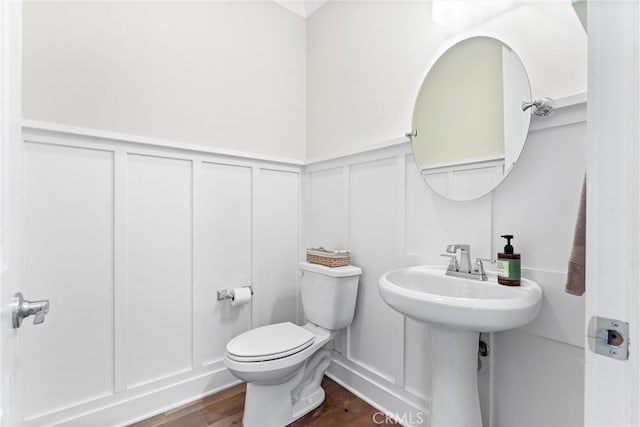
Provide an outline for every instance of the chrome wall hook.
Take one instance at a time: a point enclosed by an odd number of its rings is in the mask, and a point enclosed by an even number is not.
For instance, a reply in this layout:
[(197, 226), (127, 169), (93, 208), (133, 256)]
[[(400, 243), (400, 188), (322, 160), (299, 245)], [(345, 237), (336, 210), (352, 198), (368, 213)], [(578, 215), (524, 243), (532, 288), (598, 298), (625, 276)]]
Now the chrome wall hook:
[(552, 114), (555, 108), (555, 103), (553, 99), (546, 97), (529, 102), (522, 102), (522, 110), (525, 111), (530, 108), (532, 108), (532, 113), (540, 117), (544, 117), (548, 116)]
[(410, 139), (418, 136), (418, 132), (417, 129), (413, 129), (412, 131), (408, 132), (405, 133), (405, 137), (410, 138)]

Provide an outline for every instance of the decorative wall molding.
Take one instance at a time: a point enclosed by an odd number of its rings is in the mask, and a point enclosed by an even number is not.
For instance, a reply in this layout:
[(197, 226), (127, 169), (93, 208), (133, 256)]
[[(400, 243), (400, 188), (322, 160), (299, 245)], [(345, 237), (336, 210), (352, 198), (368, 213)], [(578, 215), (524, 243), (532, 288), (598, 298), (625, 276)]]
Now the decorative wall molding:
[[(302, 248), (320, 239), (333, 245), (355, 248), (354, 263), (365, 267), (361, 293), (360, 321), (336, 339), (335, 361), (329, 370), (330, 376), (377, 407), (393, 414), (421, 411), (428, 415), (430, 389), (429, 370), (429, 342), (425, 326), (403, 318), (379, 301), (376, 288), (378, 269), (441, 261), (436, 255), (451, 236), (451, 228), (468, 238), (479, 253), (491, 252), (492, 195), (467, 203), (452, 202), (433, 194), (422, 181), (413, 161), (410, 141), (405, 137), (334, 156), (302, 162), (269, 158), (176, 143), (27, 121), (24, 125), (24, 138), (28, 143), (114, 152), (114, 186), (118, 192), (127, 191), (127, 158), (133, 155), (175, 161), (187, 160), (191, 165), (192, 194), (197, 195), (201, 189), (202, 169), (207, 165), (246, 168), (251, 171), (251, 191), (268, 191), (260, 202), (251, 202), (251, 279), (256, 287), (256, 298), (251, 308), (251, 324), (255, 326), (281, 320), (273, 317), (278, 295), (290, 293), (289, 287), (296, 284), (294, 267), (287, 267), (279, 273), (283, 279), (265, 281), (261, 272), (265, 262), (277, 260), (280, 255), (272, 251), (274, 258), (261, 254), (273, 239), (267, 235), (260, 237), (254, 232), (273, 223), (263, 217), (281, 177), (292, 174), (288, 185), (295, 199), (287, 202), (288, 210), (295, 210), (294, 247), (284, 250), (296, 254), (291, 266), (302, 256)], [(216, 362), (212, 365), (221, 369), (209, 372), (198, 366), (205, 361), (198, 355), (203, 345), (193, 342), (192, 370), (146, 383), (127, 391), (125, 336), (126, 318), (116, 316), (115, 394), (29, 419), (32, 425), (57, 423), (78, 424), (129, 422), (142, 418), (233, 384), (235, 380)], [(551, 313), (522, 329), (523, 333), (543, 337), (559, 344), (580, 345), (578, 334), (581, 325), (575, 324), (573, 312), (580, 309), (580, 299), (568, 299), (556, 289), (563, 280), (563, 273), (532, 269), (527, 273), (538, 278), (545, 289), (546, 307)], [(123, 305), (125, 276), (121, 273), (125, 263), (127, 221), (115, 218), (115, 273), (116, 305)], [(369, 315), (383, 319), (386, 326), (393, 325), (393, 331), (376, 330), (375, 337), (394, 350), (378, 361), (367, 356), (371, 350), (363, 336)], [(548, 121), (532, 132), (583, 122), (586, 104), (578, 99), (558, 109), (555, 116), (563, 120)], [(380, 221), (384, 231), (380, 246), (369, 249), (366, 224), (354, 227), (353, 210), (372, 213), (373, 219), (362, 217), (363, 221)], [(567, 312), (561, 328), (554, 314), (568, 303), (576, 305)], [(294, 319), (303, 319), (297, 289), (291, 297), (297, 302), (292, 310)], [(115, 211), (126, 211), (126, 200), (115, 197)], [(200, 382), (206, 376), (212, 385), (203, 389)], [(367, 184), (370, 178), (377, 180), (374, 187)], [(425, 229), (425, 222), (440, 226)], [(133, 390), (146, 390), (143, 397)], [(269, 215), (277, 215), (276, 208)]]
[[(251, 327), (282, 321), (299, 322), (297, 272), (300, 237), (300, 165), (287, 160), (218, 151), (100, 132), (30, 123), (24, 130), (27, 213), (25, 220), (27, 250), (46, 262), (30, 263), (24, 285), (25, 293), (50, 296), (53, 310), (45, 328), (23, 330), (23, 355), (40, 355), (24, 359), (24, 388), (29, 405), (25, 411), (27, 425), (122, 425), (144, 418), (233, 385), (238, 381), (222, 365), (227, 340)], [(229, 301), (215, 301), (216, 289), (239, 287), (251, 283), (255, 292), (252, 304), (231, 308)], [(71, 310), (62, 309), (90, 285), (99, 285), (99, 315), (94, 315), (97, 307), (88, 303)], [(53, 400), (47, 390), (58, 389), (61, 375), (75, 392), (60, 391)], [(93, 272), (91, 265), (97, 257), (102, 270)], [(87, 253), (93, 255), (91, 262), (81, 260)]]
[[(530, 128), (530, 132), (538, 131), (578, 123), (586, 122), (587, 115), (586, 111), (587, 101), (587, 94), (585, 93), (556, 99), (556, 108), (553, 114), (547, 117), (542, 117), (532, 116)], [(305, 160), (304, 164), (307, 170), (313, 170), (317, 164), (332, 162), (333, 164), (337, 164), (341, 161), (348, 162), (348, 158), (361, 155), (368, 152), (384, 151), (400, 145), (411, 145), (411, 139), (404, 136), (375, 144), (368, 145), (360, 148), (348, 150), (344, 152)]]
[[(45, 138), (55, 135), (69, 139), (79, 137), (96, 141), (107, 140), (113, 143), (133, 144), (148, 147), (156, 147), (173, 149), (185, 152), (199, 153), (252, 161), (261, 161), (291, 166), (312, 168), (316, 164), (339, 160), (345, 160), (350, 157), (362, 155), (364, 153), (390, 149), (399, 145), (410, 144), (411, 140), (404, 136), (390, 140), (353, 149), (337, 154), (302, 160), (278, 157), (218, 148), (204, 145), (188, 144), (180, 142), (127, 134), (39, 121), (23, 119), (23, 131), (32, 138), (36, 138), (39, 133)], [(533, 116), (530, 131), (537, 131), (586, 121), (586, 112), (587, 94), (579, 94), (556, 99), (556, 110), (552, 116), (544, 118)]]
[(210, 365), (139, 387), (62, 410), (52, 414), (26, 420), (26, 426), (36, 426), (55, 425), (76, 426), (99, 425), (104, 426), (127, 425), (137, 422), (228, 388), (240, 382), (223, 365), (221, 361)]
[(239, 159), (253, 162), (257, 161), (299, 167), (303, 165), (303, 161), (295, 159), (258, 154), (218, 148), (211, 146), (195, 144), (189, 144), (181, 142), (120, 133), (96, 129), (92, 129), (60, 124), (26, 119), (22, 120), (23, 130), (30, 140), (37, 140), (41, 142), (51, 141), (55, 138), (70, 142), (81, 138), (83, 143), (92, 142), (98, 143), (103, 142), (120, 145), (125, 144), (131, 147), (135, 146), (149, 148), (171, 149), (186, 153), (218, 156), (225, 159)]
[(396, 386), (392, 386), (376, 379), (358, 365), (348, 360), (338, 353), (333, 352), (331, 364), (327, 372), (328, 376), (345, 388), (393, 419), (402, 424), (407, 425), (409, 414), (414, 422), (422, 418), (425, 422), (429, 416), (431, 403), (429, 397), (424, 400)]
[(555, 110), (551, 116), (544, 117), (540, 117), (533, 115), (530, 127), (530, 132), (553, 128), (573, 124), (586, 122), (587, 118), (587, 94), (583, 93), (555, 100), (556, 104)]
[[(377, 304), (377, 280), (380, 270), (420, 264), (443, 264), (439, 256), (446, 244), (463, 238), (477, 256), (489, 256), (494, 253), (495, 211), (514, 190), (501, 190), (499, 201), (494, 200), (493, 194), (468, 202), (449, 201), (437, 195), (423, 182), (415, 165), (409, 140), (395, 140), (371, 149), (308, 162), (303, 171), (304, 195), (305, 243), (344, 246), (352, 249), (352, 262), (363, 268), (356, 317), (348, 332), (337, 337), (334, 361), (328, 374), (337, 381), (383, 410), (400, 413), (428, 407), (430, 396), (430, 345), (426, 326), (407, 319), (397, 322), (396, 316), (383, 304)], [(541, 268), (525, 268), (523, 274), (541, 283), (545, 295), (541, 315), (532, 323), (511, 333), (522, 343), (537, 342), (543, 337), (547, 346), (570, 358), (582, 346), (584, 299), (566, 294), (563, 289), (567, 273)], [(545, 126), (531, 131), (536, 133), (529, 143), (535, 146), (529, 150), (539, 157), (548, 153), (548, 145), (540, 138), (567, 141), (567, 151), (579, 146), (583, 127), (558, 129), (567, 125), (584, 123), (586, 104), (578, 98), (558, 108), (555, 121), (546, 121)], [(483, 414), (488, 425), (502, 416), (503, 407), (497, 412), (490, 397), (494, 388), (493, 367), (490, 360), (485, 366), (481, 381), (485, 385), (482, 398)], [(531, 174), (536, 168), (527, 158), (518, 174)], [(538, 239), (530, 245), (539, 251), (546, 245)], [(504, 345), (504, 337), (488, 337), (492, 343)], [(380, 350), (373, 341), (383, 341), (388, 351)], [(368, 213), (364, 216), (353, 217), (352, 209)], [(395, 237), (379, 239), (393, 229)], [(362, 185), (362, 177), (371, 180), (369, 185)], [(382, 319), (386, 327), (376, 324), (376, 319)], [(508, 375), (508, 371), (501, 371), (501, 379)], [(392, 362), (387, 356), (390, 351), (394, 354)], [(375, 358), (362, 356), (375, 353)], [(559, 363), (575, 363), (573, 359)], [(537, 192), (531, 197), (542, 197)]]

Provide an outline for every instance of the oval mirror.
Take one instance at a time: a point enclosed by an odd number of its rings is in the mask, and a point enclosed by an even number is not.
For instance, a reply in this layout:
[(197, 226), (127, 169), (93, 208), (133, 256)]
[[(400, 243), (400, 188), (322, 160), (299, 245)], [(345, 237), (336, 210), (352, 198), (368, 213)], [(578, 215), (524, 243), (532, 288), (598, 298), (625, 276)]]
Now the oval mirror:
[(513, 168), (524, 147), (531, 118), (531, 111), (523, 111), (522, 103), (531, 99), (531, 90), (526, 70), (516, 53), (505, 43), (490, 37), (473, 37), (461, 41), (448, 48), (433, 64), (427, 73), (416, 100), (413, 116), (413, 128), (418, 132), (412, 138), (414, 157), (422, 177), (433, 190), (445, 197), (454, 200), (472, 200), (489, 192), (499, 184)]

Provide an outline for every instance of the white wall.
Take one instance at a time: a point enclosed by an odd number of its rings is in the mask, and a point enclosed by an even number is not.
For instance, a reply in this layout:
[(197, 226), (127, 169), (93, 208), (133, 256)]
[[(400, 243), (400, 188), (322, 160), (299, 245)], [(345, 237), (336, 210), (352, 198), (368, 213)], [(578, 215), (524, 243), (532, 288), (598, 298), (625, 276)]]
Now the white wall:
[[(227, 341), (248, 328), (280, 321), (299, 322), (297, 275), (300, 214), (300, 166), (305, 153), (306, 21), (271, 2), (35, 2), (25, 3), (23, 113), (28, 126), (25, 138), (26, 257), (24, 293), (51, 299), (51, 312), (43, 327), (23, 330), (25, 418), (28, 425), (113, 425), (127, 423), (228, 386), (237, 381), (223, 366), (222, 359)], [(232, 308), (229, 302), (217, 302), (216, 290), (252, 284), (255, 292), (252, 305)]]
[[(586, 92), (586, 35), (569, 2), (518, 2), (519, 6), (497, 16), (478, 21), (450, 18), (446, 26), (433, 22), (432, 2), (389, 2), (329, 2), (308, 19), (307, 50), (308, 59), (307, 106), (307, 158), (315, 158), (400, 137), (411, 128), (411, 120), (415, 99), (428, 68), (442, 47), (465, 36), (480, 35), (492, 36), (505, 42), (520, 56), (529, 74), (534, 99), (544, 96), (559, 98)], [(440, 5), (455, 3), (478, 14), (496, 7), (496, 2), (453, 2), (439, 1)]]
[[(494, 236), (513, 231), (527, 274), (539, 280), (546, 292), (542, 314), (532, 326), (491, 337), (494, 361), (481, 378), (483, 410), (495, 425), (581, 423), (582, 399), (559, 401), (559, 395), (582, 396), (582, 299), (565, 295), (562, 288), (584, 162), (584, 123), (533, 131), (519, 165), (495, 193), (471, 202), (452, 202), (435, 195), (421, 180), (404, 137), (392, 147), (308, 165), (303, 178), (304, 206), (300, 215), (299, 164), (256, 159), (265, 155), (296, 158), (315, 157), (395, 139), (409, 129), (414, 99), (433, 54), (452, 33), (431, 24), (430, 2), (334, 2), (322, 7), (305, 25), (299, 18), (267, 2), (251, 3), (27, 3), (25, 20), (25, 118), (180, 141), (176, 144), (140, 138), (30, 129), (26, 138), (27, 254), (32, 263), (24, 291), (34, 295), (51, 295), (52, 309), (45, 328), (25, 329), (25, 391), (34, 396), (25, 412), (31, 424), (114, 424), (152, 413), (234, 382), (222, 367), (221, 354), (229, 337), (249, 327), (282, 320), (300, 321), (296, 284), (300, 216), (304, 217), (304, 244), (351, 247), (355, 264), (364, 268), (354, 325), (337, 340), (332, 375), (389, 411), (429, 410), (430, 396), (429, 342), (424, 326), (405, 319), (383, 304), (376, 291), (378, 275), (391, 268), (440, 261), (438, 255), (448, 242), (467, 241), (478, 256), (490, 256), (500, 248)], [(534, 96), (562, 96), (584, 91), (586, 64), (582, 40), (551, 6), (531, 3), (485, 23), (484, 30), (514, 47), (531, 73)], [(216, 289), (250, 282), (257, 288), (254, 304), (236, 311), (213, 300)], [(74, 386), (49, 401), (41, 392), (56, 389), (62, 377)], [(254, 153), (247, 158), (219, 155), (205, 145)], [(79, 296), (96, 304), (68, 307)], [(195, 22), (182, 33), (173, 22)], [(199, 144), (201, 149), (184, 149), (184, 142)], [(103, 367), (96, 381), (94, 363)], [(550, 58), (556, 65), (550, 67), (539, 58)], [(61, 338), (66, 348), (51, 342)]]
[(505, 233), (515, 233), (514, 246), (522, 253), (524, 276), (538, 281), (544, 290), (543, 308), (537, 320), (526, 327), (486, 337), (493, 352), (480, 375), (480, 391), (485, 425), (582, 425), (583, 385), (583, 325), (584, 299), (564, 293), (568, 257), (585, 163), (585, 104), (580, 104), (581, 119), (559, 120), (570, 113), (558, 112), (556, 125), (530, 132), (525, 150), (515, 170), (492, 194), (470, 202), (449, 201), (435, 194), (421, 179), (412, 157), (409, 142), (402, 139), (390, 147), (311, 164), (306, 167), (306, 244), (324, 244), (352, 248), (353, 263), (363, 268), (355, 319), (348, 332), (337, 341), (335, 359), (330, 372), (336, 379), (388, 411), (401, 415), (407, 411), (428, 413), (431, 397), (430, 343), (425, 325), (403, 318), (383, 303), (377, 291), (378, 278), (385, 271), (403, 266), (443, 262), (439, 255), (448, 243), (461, 242), (472, 244), (472, 256), (485, 257), (494, 256), (504, 245), (495, 237)]
[[(222, 359), (227, 341), (232, 337), (252, 327), (277, 321), (297, 321), (297, 278), (300, 185), (298, 165), (238, 158), (144, 143), (140, 140), (90, 136), (69, 128), (67, 132), (31, 127), (25, 129), (25, 264), (23, 293), (50, 298), (51, 310), (43, 326), (22, 328), (25, 416), (28, 425), (113, 425), (125, 423), (228, 386), (236, 380), (223, 368)], [(232, 308), (229, 301), (216, 301), (216, 290), (252, 284), (255, 292), (253, 304)]]
[(187, 1), (155, 2), (129, 2), (27, 1), (24, 8), (23, 116), (28, 119), (233, 149), (250, 153), (268, 154), (300, 160), (304, 158), (306, 83), (306, 25), (303, 19), (270, 1), (250, 2)]
[[(334, 377), (390, 412), (429, 411), (431, 379), (429, 341), (422, 325), (400, 318), (376, 297), (377, 277), (387, 269), (440, 261), (438, 255), (449, 242), (470, 242), (474, 256), (489, 257), (502, 248), (498, 235), (515, 233), (515, 246), (523, 255), (524, 274), (537, 280), (544, 287), (545, 299), (540, 316), (531, 326), (489, 337), (493, 357), (480, 374), (481, 401), (486, 425), (582, 425), (584, 299), (564, 294), (564, 281), (584, 167), (585, 105), (559, 110), (553, 118), (533, 123), (525, 151), (513, 172), (494, 193), (472, 202), (450, 202), (434, 194), (419, 178), (407, 142), (394, 148), (374, 149), (396, 139), (410, 129), (414, 100), (428, 67), (441, 47), (468, 35), (489, 35), (504, 41), (518, 53), (529, 73), (533, 97), (549, 96), (559, 99), (586, 91), (586, 35), (568, 2), (524, 2), (495, 16), (465, 24), (451, 16), (435, 24), (431, 2), (330, 2), (308, 19), (307, 157), (313, 162), (307, 169), (306, 244), (342, 245), (354, 249), (353, 263), (364, 268), (357, 310), (352, 328), (337, 341), (337, 354), (330, 371)], [(479, 13), (491, 7), (491, 2), (468, 2)], [(327, 161), (312, 161), (360, 150), (365, 152)], [(331, 206), (341, 212), (326, 215)], [(367, 214), (366, 220), (352, 212)], [(316, 208), (329, 202), (326, 209)]]

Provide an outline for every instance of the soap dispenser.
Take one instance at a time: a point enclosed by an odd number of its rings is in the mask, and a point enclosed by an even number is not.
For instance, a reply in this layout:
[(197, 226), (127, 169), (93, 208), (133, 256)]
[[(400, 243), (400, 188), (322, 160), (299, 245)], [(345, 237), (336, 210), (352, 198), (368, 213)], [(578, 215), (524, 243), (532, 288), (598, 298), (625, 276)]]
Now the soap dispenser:
[(501, 237), (506, 239), (507, 243), (504, 248), (504, 252), (497, 254), (498, 282), (503, 285), (514, 286), (519, 286), (521, 277), (521, 257), (519, 253), (514, 253), (514, 249), (511, 243), (511, 239), (513, 239), (513, 235), (501, 235)]

